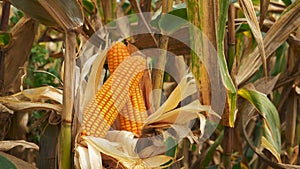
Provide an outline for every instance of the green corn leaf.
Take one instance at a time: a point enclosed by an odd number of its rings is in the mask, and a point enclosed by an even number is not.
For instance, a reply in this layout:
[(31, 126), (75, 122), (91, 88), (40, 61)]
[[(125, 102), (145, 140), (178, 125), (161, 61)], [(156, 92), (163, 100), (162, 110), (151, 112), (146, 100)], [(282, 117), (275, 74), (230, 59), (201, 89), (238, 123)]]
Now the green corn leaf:
[(15, 165), (5, 157), (1, 155), (0, 156), (0, 169), (17, 169)]
[(217, 46), (218, 60), (221, 72), (221, 76), (224, 84), (227, 90), (227, 96), (229, 107), (229, 111), (230, 115), (229, 120), (229, 126), (232, 127), (234, 126), (234, 123), (236, 115), (236, 98), (237, 100), (236, 90), (235, 86), (228, 71), (228, 68), (224, 52), (224, 40), (225, 30), (227, 18), (228, 9), (230, 2), (231, 1), (225, 0), (220, 0), (219, 3), (220, 9), (220, 13), (218, 22), (217, 33)]
[(276, 108), (273, 104), (268, 98), (265, 94), (259, 92), (254, 90), (250, 90), (242, 88), (238, 90), (238, 95), (242, 97), (251, 103), (260, 114), (263, 117), (262, 130), (263, 128), (262, 146), (271, 152), (278, 161), (280, 161), (281, 144), (280, 125), (279, 116)]

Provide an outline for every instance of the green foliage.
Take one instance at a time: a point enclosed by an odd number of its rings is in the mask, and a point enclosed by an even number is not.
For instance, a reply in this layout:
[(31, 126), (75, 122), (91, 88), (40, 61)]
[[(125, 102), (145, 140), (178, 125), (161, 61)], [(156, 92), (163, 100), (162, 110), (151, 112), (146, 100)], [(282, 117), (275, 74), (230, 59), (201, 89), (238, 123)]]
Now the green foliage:
[(95, 9), (93, 2), (92, 2), (89, 0), (83, 0), (82, 3), (84, 8), (88, 13), (92, 13)]
[(46, 85), (51, 85), (55, 87), (59, 86), (59, 81), (56, 80), (61, 78), (60, 77), (59, 72), (60, 65), (60, 61), (59, 59), (55, 59), (48, 57), (48, 51), (44, 45), (35, 44), (32, 49), (29, 61), (28, 70), (28, 76), (25, 81), (28, 86), (33, 87), (38, 87)]
[(10, 38), (11, 38), (9, 33), (0, 33), (0, 46), (7, 46), (9, 44)]
[(262, 146), (267, 149), (279, 160), (280, 158), (281, 147), (281, 143), (280, 124), (279, 115), (276, 108), (273, 104), (268, 98), (267, 96), (257, 91), (244, 89), (243, 88), (238, 91), (239, 95), (251, 103), (260, 114), (263, 118), (263, 125), (262, 130), (263, 128)]
[(17, 169), (15, 165), (5, 157), (0, 155), (0, 169)]
[(14, 26), (24, 15), (25, 14), (21, 11), (15, 8), (13, 8), (13, 15), (14, 16), (10, 17), (10, 26), (9, 24), (10, 28)]

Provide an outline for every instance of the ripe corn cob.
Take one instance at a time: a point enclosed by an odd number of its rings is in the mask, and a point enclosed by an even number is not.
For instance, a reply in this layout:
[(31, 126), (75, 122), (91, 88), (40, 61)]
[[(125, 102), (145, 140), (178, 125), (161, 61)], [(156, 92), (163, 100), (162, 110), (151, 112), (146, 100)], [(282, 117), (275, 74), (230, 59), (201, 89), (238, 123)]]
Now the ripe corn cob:
[(131, 91), (137, 87), (141, 78), (143, 75), (143, 71), (146, 66), (146, 62), (144, 58), (140, 56), (135, 56), (127, 59), (123, 62), (103, 85), (101, 89), (97, 93), (95, 97), (87, 106), (84, 111), (84, 117), (82, 125), (82, 135), (89, 135), (97, 137), (104, 137), (111, 126), (117, 117), (119, 112), (124, 106), (129, 99), (129, 91)]
[[(120, 129), (123, 130), (129, 131), (139, 136), (140, 134), (141, 129), (143, 125), (143, 121), (145, 121), (148, 116), (145, 105), (143, 97), (142, 92), (139, 86), (137, 86), (134, 90), (130, 91), (130, 101), (128, 101), (124, 107), (120, 112), (119, 116), (118, 116), (120, 124)], [(129, 57), (129, 52), (127, 48), (123, 43), (119, 42), (118, 41), (108, 52), (108, 56), (107, 54), (108, 62), (108, 66), (111, 73), (117, 68), (122, 61)]]
[(121, 63), (122, 62), (127, 58), (130, 56), (129, 52), (126, 46), (126, 45), (121, 42), (117, 42), (116, 44), (112, 46), (112, 47), (108, 52), (107, 56), (108, 62), (108, 67), (110, 71), (111, 75)]
[(134, 91), (133, 89), (132, 92), (130, 95), (130, 102), (129, 100), (121, 111), (119, 115), (120, 127), (121, 130), (125, 130), (130, 131), (138, 136), (141, 134), (141, 130), (144, 122), (148, 116), (143, 98), (141, 89), (138, 87), (136, 87)]

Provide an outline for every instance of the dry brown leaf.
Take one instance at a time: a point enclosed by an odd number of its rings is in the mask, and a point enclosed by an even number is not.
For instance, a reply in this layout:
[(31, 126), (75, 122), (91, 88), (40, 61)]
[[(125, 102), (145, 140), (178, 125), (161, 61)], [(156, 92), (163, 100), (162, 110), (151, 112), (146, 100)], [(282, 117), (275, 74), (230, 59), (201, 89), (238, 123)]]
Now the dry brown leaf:
[(57, 112), (61, 112), (62, 110), (62, 105), (58, 104), (43, 103), (37, 102), (36, 103), (25, 101), (14, 100), (10, 99), (6, 99), (0, 98), (0, 103), (4, 105), (8, 108), (13, 111), (23, 111), (40, 110), (53, 110)]
[(83, 12), (77, 0), (58, 0), (54, 1), (44, 0), (38, 0), (38, 1), (44, 9), (45, 10), (49, 13), (60, 26), (62, 28), (65, 30), (74, 30), (82, 26), (83, 24)]
[[(60, 104), (60, 103), (62, 99), (62, 91), (58, 89), (51, 87), (48, 86), (44, 87), (30, 89), (27, 89), (13, 95), (12, 96), (0, 97), (0, 101), (1, 107), (6, 107), (6, 110), (17, 111), (41, 110), (53, 110), (57, 112), (61, 112), (62, 110), (62, 104)], [(43, 102), (47, 100), (51, 100), (57, 102), (56, 104), (46, 103)], [(32, 100), (34, 101), (30, 101), (30, 99)]]
[(58, 103), (62, 104), (62, 94), (63, 94), (62, 90), (55, 88), (51, 86), (45, 86), (43, 87), (35, 88), (24, 90), (20, 93), (23, 93), (21, 94), (28, 98), (32, 101), (34, 102), (42, 100), (52, 100), (57, 102)]
[(264, 71), (265, 76), (267, 76), (267, 67), (266, 58), (265, 54), (264, 43), (258, 20), (257, 20), (255, 11), (251, 0), (239, 0), (239, 3), (244, 13), (251, 30), (257, 42), (258, 47), (263, 65)]
[(6, 140), (4, 141), (0, 141), (0, 151), (7, 151), (17, 146), (23, 146), (21, 147), (32, 149), (39, 150), (38, 144), (37, 146), (36, 144), (29, 142), (24, 141), (26, 140)]
[[(285, 11), (282, 15), (273, 25), (269, 30), (264, 38), (264, 40), (266, 59), (271, 56), (271, 54), (285, 41), (286, 41), (289, 36), (295, 29), (296, 28), (300, 26), (300, 1), (296, 1), (285, 10)], [(262, 63), (261, 64), (260, 57), (260, 52), (258, 48), (255, 48), (255, 49), (251, 54), (246, 57), (243, 58), (240, 65), (236, 79), (237, 84), (240, 84), (244, 82), (250, 78), (258, 69)]]
[(18, 91), (19, 90), (20, 82), (20, 76), (18, 75), (20, 71), (20, 69), (24, 64), (26, 62), (31, 50), (37, 28), (38, 25), (36, 21), (27, 17), (24, 17), (19, 20), (19, 22), (12, 28), (11, 33), (12, 37), (9, 44), (5, 50), (5, 68), (4, 81), (4, 85), (5, 91), (9, 91), (9, 88), (13, 93)]
[(261, 28), (263, 26), (264, 20), (268, 11), (269, 3), (270, 5), (270, 0), (262, 0), (264, 1), (260, 1), (260, 18), (259, 23)]

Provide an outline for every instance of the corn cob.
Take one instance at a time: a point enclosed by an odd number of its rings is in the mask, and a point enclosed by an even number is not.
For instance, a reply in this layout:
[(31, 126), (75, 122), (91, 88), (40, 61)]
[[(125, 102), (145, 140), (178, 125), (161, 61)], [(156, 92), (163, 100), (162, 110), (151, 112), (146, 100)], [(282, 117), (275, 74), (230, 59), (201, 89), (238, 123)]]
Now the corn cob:
[(107, 56), (108, 62), (108, 67), (111, 74), (113, 73), (120, 64), (123, 61), (127, 58), (128, 58), (130, 54), (129, 53), (128, 49), (127, 49), (126, 45), (121, 42), (117, 42), (116, 44), (112, 46), (112, 47), (108, 52)]
[(141, 89), (138, 87), (136, 87), (134, 91), (133, 89), (132, 92), (130, 95), (130, 102), (129, 100), (121, 111), (119, 115), (120, 127), (121, 130), (125, 130), (130, 131), (138, 136), (139, 136), (144, 122), (148, 116), (143, 98)]
[[(120, 129), (123, 130), (129, 131), (139, 136), (143, 123), (143, 122), (148, 116), (145, 105), (143, 97), (142, 92), (139, 86), (137, 86), (134, 90), (130, 91), (130, 101), (127, 102), (124, 107), (120, 112), (119, 116), (118, 116), (120, 124)], [(123, 43), (119, 42), (111, 48), (108, 52), (107, 59), (108, 57), (108, 66), (111, 73), (117, 68), (120, 63), (128, 57), (129, 57), (129, 52), (127, 48)]]
[(86, 107), (84, 111), (84, 118), (82, 124), (82, 135), (89, 135), (97, 137), (104, 137), (111, 126), (117, 117), (119, 112), (124, 106), (129, 99), (129, 91), (131, 91), (137, 87), (142, 76), (143, 76), (143, 72), (146, 66), (146, 62), (144, 58), (140, 56), (135, 56), (127, 59), (121, 64), (103, 85), (101, 89), (97, 92), (95, 97)]

